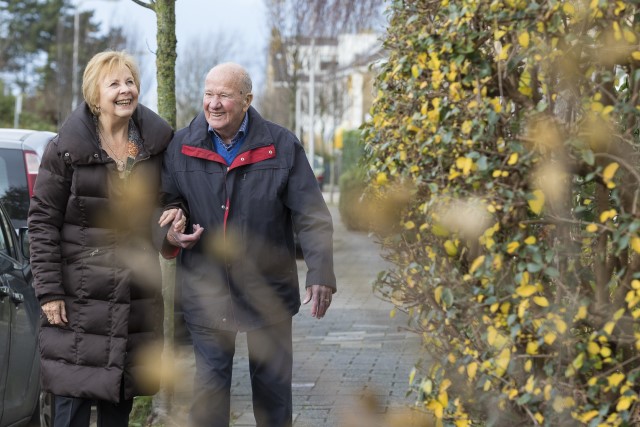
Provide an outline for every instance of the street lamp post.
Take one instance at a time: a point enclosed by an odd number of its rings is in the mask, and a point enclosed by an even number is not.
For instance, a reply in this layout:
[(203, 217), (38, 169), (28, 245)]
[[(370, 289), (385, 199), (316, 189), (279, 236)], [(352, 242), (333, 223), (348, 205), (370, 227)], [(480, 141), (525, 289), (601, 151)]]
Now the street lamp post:
[[(71, 104), (72, 112), (77, 107), (79, 92), (79, 54), (80, 20), (81, 6), (84, 4), (85, 0), (76, 0), (76, 4), (74, 18), (74, 35), (73, 44), (72, 67), (72, 100)], [(101, 0), (104, 1), (118, 2), (120, 0)]]
[(76, 109), (77, 105), (78, 91), (78, 61), (79, 39), (79, 29), (80, 11), (80, 7), (83, 2), (79, 1), (76, 5), (74, 19), (74, 36), (73, 45), (72, 68), (72, 100), (71, 107), (72, 111)]
[(315, 64), (316, 66), (315, 57), (315, 39), (313, 36), (311, 39), (309, 59), (309, 161), (313, 170), (315, 171), (314, 159), (315, 155), (315, 134), (314, 129), (315, 125), (314, 121), (315, 109)]

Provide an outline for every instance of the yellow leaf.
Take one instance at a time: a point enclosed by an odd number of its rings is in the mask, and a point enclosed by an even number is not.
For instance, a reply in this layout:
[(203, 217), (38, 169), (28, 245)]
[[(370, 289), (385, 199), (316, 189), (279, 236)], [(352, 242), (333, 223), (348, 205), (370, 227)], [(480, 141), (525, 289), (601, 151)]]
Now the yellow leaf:
[(466, 368), (468, 377), (472, 380), (475, 378), (477, 371), (478, 366), (476, 362), (471, 362), (473, 363), (468, 364)]
[(529, 236), (524, 240), (525, 244), (530, 245), (532, 245), (536, 243), (537, 241), (536, 237), (534, 236)]
[(609, 186), (609, 184), (614, 184), (611, 182), (616, 172), (620, 165), (616, 162), (612, 162), (605, 167), (603, 171), (603, 179), (605, 183)]
[(446, 391), (438, 394), (438, 398), (437, 399), (444, 409), (445, 408), (448, 406), (448, 394)]
[(618, 320), (620, 320), (624, 314), (625, 310), (624, 308), (621, 308), (615, 312), (613, 316), (613, 319), (617, 321)]
[(444, 409), (441, 404), (441, 403), (436, 400), (432, 400), (425, 406), (432, 411), (433, 411), (435, 417), (440, 421), (443, 417), (444, 413)]
[(587, 232), (594, 233), (598, 230), (598, 226), (594, 223), (589, 223), (591, 224), (587, 225), (586, 230)]
[(570, 15), (570, 16), (575, 14), (575, 7), (570, 3), (564, 3), (563, 6), (563, 12), (568, 15)]
[(617, 211), (615, 209), (611, 209), (601, 213), (600, 217), (600, 221), (603, 223), (604, 223), (610, 219), (612, 219), (617, 215)]
[(544, 398), (547, 402), (548, 401), (551, 399), (552, 386), (550, 384), (546, 384), (543, 391)]
[(422, 387), (422, 391), (427, 395), (431, 394), (432, 393), (433, 385), (432, 381), (429, 379), (427, 379), (423, 382)]
[(439, 304), (441, 303), (442, 291), (443, 290), (442, 286), (438, 286), (434, 291), (434, 297), (437, 304)]
[(526, 353), (532, 355), (534, 355), (538, 353), (539, 346), (537, 342), (533, 341), (531, 341), (527, 343), (526, 349)]
[(607, 358), (611, 356), (612, 352), (610, 348), (606, 347), (603, 346), (600, 352), (600, 354), (603, 358)]
[(385, 185), (388, 181), (388, 179), (386, 173), (382, 172), (379, 172), (376, 177), (376, 183), (379, 185)]
[(633, 398), (636, 396), (632, 396), (628, 395), (626, 396), (622, 396), (618, 402), (616, 406), (616, 410), (619, 412), (621, 411), (625, 411), (629, 409), (632, 403), (635, 399)]
[(600, 346), (596, 343), (592, 341), (590, 341), (587, 346), (587, 352), (588, 350), (589, 354), (596, 355), (600, 353)]
[(640, 61), (640, 51), (635, 51), (631, 53), (632, 58), (635, 60)]
[(630, 243), (630, 244), (632, 248), (635, 252), (640, 253), (640, 237), (635, 236), (631, 238)]
[(545, 334), (543, 338), (545, 343), (548, 345), (552, 345), (555, 341), (557, 337), (557, 335), (556, 334), (552, 332), (549, 332)]
[(507, 162), (508, 165), (514, 165), (517, 163), (519, 155), (517, 154), (519, 153), (512, 153), (509, 158)]
[(586, 318), (587, 314), (587, 306), (586, 306), (583, 305), (578, 308), (578, 311), (574, 317), (574, 322), (577, 321), (581, 320)]
[(535, 303), (539, 306), (544, 307), (548, 307), (549, 305), (549, 303), (546, 297), (538, 296), (537, 296), (533, 298), (534, 303)]
[(623, 380), (625, 379), (625, 375), (621, 373), (612, 373), (607, 379), (610, 387), (618, 387)]
[(521, 297), (526, 298), (532, 295), (537, 291), (537, 287), (534, 285), (521, 285), (523, 286), (519, 286), (516, 290), (516, 294)]
[(404, 225), (405, 229), (410, 230), (414, 228), (415, 228), (415, 223), (412, 221), (406, 221)]
[(469, 272), (472, 274), (484, 263), (485, 257), (484, 255), (477, 257), (473, 262), (470, 268)]
[(450, 240), (446, 240), (444, 243), (444, 247), (446, 252), (448, 256), (452, 257), (456, 256), (458, 252), (458, 248), (457, 244)]
[(496, 359), (496, 375), (500, 376), (504, 375), (510, 363), (511, 353), (509, 348), (504, 348), (501, 352)]
[(409, 380), (409, 384), (412, 385), (415, 379), (415, 378), (417, 371), (415, 368), (413, 368), (410, 373)]
[(579, 421), (580, 421), (586, 424), (588, 422), (599, 414), (599, 411), (595, 410), (591, 410), (591, 411), (585, 413), (579, 416)]
[(414, 64), (411, 68), (411, 72), (413, 77), (416, 78), (419, 76), (420, 72), (420, 70), (418, 66)]
[(525, 48), (529, 47), (530, 37), (528, 32), (523, 32), (525, 33), (521, 33), (518, 37), (518, 41), (521, 46)]
[(460, 130), (463, 134), (468, 135), (471, 131), (473, 126), (473, 122), (469, 120), (466, 120), (462, 125)]
[(603, 330), (610, 336), (612, 335), (615, 324), (614, 322), (608, 322), (604, 325)]
[(536, 190), (532, 192), (533, 198), (528, 201), (528, 205), (532, 212), (536, 214), (540, 214), (545, 202), (545, 198), (544, 193), (540, 190)]
[(581, 353), (573, 360), (571, 365), (576, 369), (580, 369), (583, 366), (584, 362), (584, 355), (585, 354)]
[(507, 245), (507, 253), (512, 254), (518, 249), (520, 245), (519, 242), (515, 241), (511, 242)]

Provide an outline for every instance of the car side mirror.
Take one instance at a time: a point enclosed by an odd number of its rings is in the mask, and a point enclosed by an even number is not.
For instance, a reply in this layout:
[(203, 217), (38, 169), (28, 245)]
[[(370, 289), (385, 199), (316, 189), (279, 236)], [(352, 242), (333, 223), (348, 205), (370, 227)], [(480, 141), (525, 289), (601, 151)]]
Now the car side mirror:
[(21, 252), (27, 261), (30, 259), (30, 247), (28, 231), (28, 227), (20, 227), (19, 230), (19, 243)]

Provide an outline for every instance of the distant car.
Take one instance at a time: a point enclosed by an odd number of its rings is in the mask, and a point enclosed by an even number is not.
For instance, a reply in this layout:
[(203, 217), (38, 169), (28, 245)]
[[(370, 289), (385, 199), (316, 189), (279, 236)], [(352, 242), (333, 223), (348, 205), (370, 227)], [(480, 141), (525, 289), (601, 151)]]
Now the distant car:
[(47, 144), (56, 133), (51, 132), (22, 129), (10, 129), (0, 128), (0, 199), (9, 215), (16, 229), (26, 226), (29, 204), (42, 155)]
[(39, 426), (51, 426), (50, 417), (51, 413), (49, 399), (43, 394), (44, 407), (40, 407), (40, 358), (37, 344), (39, 328), (40, 308), (32, 284), (32, 275), (28, 257), (28, 239), (26, 229), (22, 229), (19, 239), (5, 208), (0, 205), (0, 427)]

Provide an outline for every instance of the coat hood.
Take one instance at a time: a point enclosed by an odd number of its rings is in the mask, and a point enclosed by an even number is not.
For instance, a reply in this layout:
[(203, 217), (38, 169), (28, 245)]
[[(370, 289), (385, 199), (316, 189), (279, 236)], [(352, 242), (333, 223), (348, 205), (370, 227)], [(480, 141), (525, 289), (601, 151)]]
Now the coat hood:
[[(83, 102), (69, 117), (61, 127), (58, 134), (60, 152), (69, 156), (72, 164), (83, 164), (104, 163), (104, 159), (100, 148), (92, 114), (87, 104)], [(138, 104), (132, 118), (141, 134), (145, 151), (150, 155), (155, 155), (160, 153), (169, 145), (173, 132), (168, 123), (154, 112), (142, 104)]]

